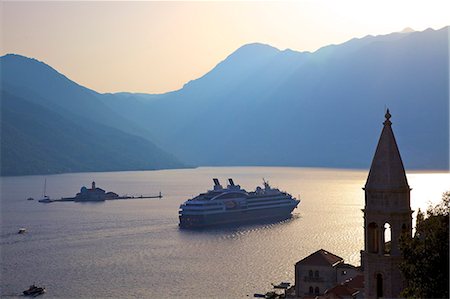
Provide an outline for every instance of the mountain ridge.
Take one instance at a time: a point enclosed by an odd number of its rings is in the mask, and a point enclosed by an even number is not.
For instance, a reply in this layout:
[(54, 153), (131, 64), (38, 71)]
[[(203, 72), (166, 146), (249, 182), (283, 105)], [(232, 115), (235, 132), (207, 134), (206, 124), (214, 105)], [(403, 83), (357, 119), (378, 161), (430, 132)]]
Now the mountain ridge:
[[(448, 26), (441, 29), (407, 33), (398, 33), (352, 40), (338, 46), (324, 47), (313, 53), (290, 53), (284, 56), (282, 51), (275, 52), (269, 58), (242, 68), (231, 68), (233, 73), (226, 73), (224, 65), (229, 62), (225, 59), (209, 72), (177, 92), (161, 95), (142, 105), (141, 110), (147, 110), (148, 118), (159, 125), (155, 136), (166, 148), (175, 148), (175, 153), (187, 161), (199, 165), (275, 165), (367, 168), (369, 163), (373, 141), (368, 137), (377, 135), (377, 126), (386, 104), (394, 114), (394, 124), (407, 139), (400, 141), (402, 148), (406, 148), (405, 159), (407, 165), (412, 168), (427, 168), (448, 169), (448, 79)], [(277, 148), (277, 136), (288, 139), (289, 149), (270, 150), (270, 146)], [(326, 137), (341, 153), (327, 151), (326, 139), (322, 141), (318, 136)], [(356, 129), (347, 118), (338, 119), (337, 114), (351, 116), (361, 126)], [(247, 152), (237, 151), (223, 140), (240, 144)], [(266, 143), (258, 141), (250, 143), (247, 139), (257, 138), (262, 134), (269, 138)], [(420, 135), (420, 142), (411, 137), (413, 133), (406, 131), (407, 126)], [(426, 118), (430, 119), (422, 126), (418, 126), (413, 120)], [(156, 128), (153, 124), (142, 120), (141, 125)], [(170, 115), (177, 122), (166, 121), (170, 116), (163, 111), (170, 111)], [(295, 135), (312, 142), (296, 141)], [(422, 132), (438, 130), (428, 137)], [(352, 145), (353, 149), (346, 149), (346, 145)], [(299, 148), (297, 153), (292, 148)], [(430, 115), (431, 110), (436, 117)]]
[[(44, 62), (37, 59), (15, 54), (10, 54), (0, 57), (0, 67), (3, 74), (1, 79), (2, 87), (7, 89), (12, 93), (22, 98), (26, 98), (30, 101), (34, 101), (36, 94), (42, 99), (36, 102), (61, 114), (69, 114), (88, 118), (100, 124), (113, 127), (130, 134), (138, 134), (142, 136), (148, 135), (145, 129), (134, 124), (133, 120), (123, 118), (120, 114), (112, 110), (100, 100), (102, 94), (81, 85), (75, 82)], [(126, 125), (118, 125), (119, 121)]]
[(103, 95), (82, 86), (71, 80), (50, 66), (38, 60), (19, 55), (8, 55), (0, 58), (1, 78), (1, 159), (0, 172), (2, 176), (15, 175), (43, 174), (69, 172), (127, 170), (173, 168), (187, 167), (173, 156), (165, 152), (145, 137), (146, 130), (112, 110), (100, 100)]
[[(53, 104), (59, 98), (41, 86), (27, 93), (27, 81), (17, 76), (1, 81), (15, 95), (39, 103), (75, 122), (84, 118), (104, 126), (111, 126), (111, 117), (96, 118), (99, 112), (115, 116), (114, 129), (154, 142), (160, 148), (168, 149), (185, 164), (204, 166), (298, 166), (368, 168), (385, 105), (389, 106), (393, 115), (394, 131), (398, 125), (399, 145), (404, 153), (405, 167), (412, 169), (448, 169), (448, 26), (441, 29), (373, 36), (350, 40), (342, 44), (323, 47), (312, 53), (278, 49), (269, 45), (254, 43), (241, 46), (201, 77), (188, 82), (181, 89), (161, 94), (129, 93), (98, 93), (94, 91), (79, 94), (81, 85), (76, 88), (78, 96), (67, 96), (70, 105), (56, 108)], [(94, 107), (89, 115), (84, 112), (86, 100)], [(67, 107), (82, 105), (73, 111)], [(20, 88), (9, 86), (18, 82)], [(65, 80), (77, 84), (65, 76)], [(4, 70), (3, 56), (0, 61)]]

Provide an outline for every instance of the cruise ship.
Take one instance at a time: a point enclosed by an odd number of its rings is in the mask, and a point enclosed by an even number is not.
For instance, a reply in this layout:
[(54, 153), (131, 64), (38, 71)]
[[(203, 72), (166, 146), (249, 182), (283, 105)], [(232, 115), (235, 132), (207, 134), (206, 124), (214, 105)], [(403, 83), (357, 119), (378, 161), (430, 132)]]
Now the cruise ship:
[(234, 184), (233, 179), (228, 179), (229, 183), (228, 188), (223, 188), (218, 179), (213, 179), (214, 185), (213, 190), (210, 190), (184, 202), (180, 207), (179, 212), (180, 228), (190, 228), (203, 227), (222, 224), (248, 222), (262, 220), (277, 220), (291, 218), (291, 212), (296, 208), (300, 201), (287, 193), (275, 188), (271, 188), (268, 182), (263, 179), (264, 187), (257, 187), (255, 191), (249, 192)]

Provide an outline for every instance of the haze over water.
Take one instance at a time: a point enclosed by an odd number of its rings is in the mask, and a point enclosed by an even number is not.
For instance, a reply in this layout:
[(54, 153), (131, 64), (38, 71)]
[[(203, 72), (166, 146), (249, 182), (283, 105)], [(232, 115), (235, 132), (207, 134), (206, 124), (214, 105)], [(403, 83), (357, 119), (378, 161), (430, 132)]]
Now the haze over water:
[[(44, 176), (1, 177), (1, 245), (2, 251), (1, 296), (18, 295), (33, 282), (47, 286), (47, 297), (110, 297), (171, 298), (175, 297), (198, 298), (241, 298), (254, 293), (268, 291), (271, 283), (294, 280), (294, 263), (322, 247), (342, 257), (348, 262), (359, 265), (359, 252), (363, 247), (363, 220), (361, 210), (364, 204), (363, 186), (367, 177), (367, 170), (263, 167), (214, 167), (192, 169), (130, 172), (65, 174), (47, 176), (47, 193), (52, 198), (72, 196), (83, 186), (89, 186), (94, 179), (98, 187), (121, 194), (138, 195), (163, 193), (164, 198), (109, 201), (101, 203), (77, 203), (73, 202), (45, 204), (38, 203), (44, 184)], [(262, 178), (269, 180), (270, 184), (296, 196), (300, 195), (302, 201), (290, 220), (278, 223), (189, 231), (178, 229), (178, 207), (185, 200), (211, 188), (213, 176), (219, 178), (224, 186), (228, 177), (249, 191), (262, 184)], [(408, 181), (411, 188), (411, 205), (413, 210), (426, 209), (428, 202), (439, 203), (442, 192), (449, 190), (450, 173), (413, 173), (408, 173)], [(17, 232), (20, 227), (27, 227), (28, 233), (19, 236)], [(36, 201), (26, 201), (31, 195)]]

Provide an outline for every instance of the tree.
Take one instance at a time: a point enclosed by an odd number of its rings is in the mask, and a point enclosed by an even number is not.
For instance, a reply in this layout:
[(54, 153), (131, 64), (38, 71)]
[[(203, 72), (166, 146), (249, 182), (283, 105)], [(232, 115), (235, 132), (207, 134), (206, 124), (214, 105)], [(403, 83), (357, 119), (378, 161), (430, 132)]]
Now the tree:
[(418, 213), (416, 229), (414, 237), (410, 239), (407, 235), (401, 237), (400, 246), (403, 257), (403, 262), (399, 266), (407, 282), (407, 287), (402, 291), (402, 296), (409, 298), (449, 298), (449, 213), (450, 191), (446, 191), (442, 197), (442, 202), (434, 207), (430, 206), (427, 210), (427, 217), (424, 218), (423, 213)]

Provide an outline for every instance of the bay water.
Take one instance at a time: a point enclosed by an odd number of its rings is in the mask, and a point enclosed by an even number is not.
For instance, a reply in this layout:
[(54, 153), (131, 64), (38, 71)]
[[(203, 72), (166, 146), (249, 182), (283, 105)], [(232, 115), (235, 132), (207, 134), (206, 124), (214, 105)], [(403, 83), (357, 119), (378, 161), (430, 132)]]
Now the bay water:
[[(271, 284), (283, 281), (294, 282), (294, 263), (321, 248), (344, 258), (346, 262), (359, 265), (364, 242), (362, 209), (364, 204), (363, 188), (368, 170), (272, 167), (203, 167), (192, 169), (150, 171), (66, 174), (42, 176), (1, 177), (1, 297), (18, 297), (32, 282), (47, 287), (46, 298), (240, 298), (271, 290)], [(261, 186), (263, 177), (273, 186), (300, 198), (301, 202), (289, 220), (279, 222), (194, 230), (179, 230), (178, 225), (178, 209), (181, 202), (212, 188), (212, 178), (218, 177), (224, 186), (228, 177), (249, 191)], [(450, 174), (443, 172), (410, 172), (408, 176), (413, 211), (439, 202), (443, 192), (450, 189)], [(74, 196), (83, 185), (89, 188), (93, 180), (98, 187), (124, 195), (155, 195), (162, 191), (163, 199), (138, 199), (118, 200), (95, 203), (60, 202), (45, 204), (36, 201), (42, 196), (45, 179), (47, 194), (52, 198)], [(27, 233), (18, 235), (18, 229), (27, 228)], [(35, 201), (28, 201), (27, 197), (34, 197)]]

